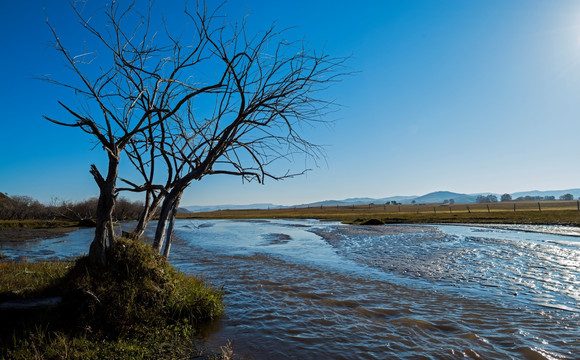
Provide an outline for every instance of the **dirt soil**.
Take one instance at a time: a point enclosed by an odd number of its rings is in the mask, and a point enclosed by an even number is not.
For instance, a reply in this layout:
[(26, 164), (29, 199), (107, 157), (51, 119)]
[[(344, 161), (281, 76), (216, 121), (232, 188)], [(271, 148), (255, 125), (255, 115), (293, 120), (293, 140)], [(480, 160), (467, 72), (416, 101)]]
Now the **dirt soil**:
[(22, 228), (6, 229), (0, 230), (0, 242), (6, 242), (21, 241), (34, 240), (56, 238), (64, 236), (66, 233), (78, 230), (78, 228), (72, 227), (68, 227), (64, 228), (37, 229), (31, 228)]

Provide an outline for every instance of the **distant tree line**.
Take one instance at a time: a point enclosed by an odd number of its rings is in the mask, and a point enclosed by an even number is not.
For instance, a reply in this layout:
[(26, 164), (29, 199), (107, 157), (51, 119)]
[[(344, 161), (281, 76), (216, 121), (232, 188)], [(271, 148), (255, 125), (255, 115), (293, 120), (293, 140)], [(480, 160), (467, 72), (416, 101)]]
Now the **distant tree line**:
[(478, 203), (486, 203), (497, 202), (498, 200), (497, 196), (492, 194), (488, 194), (490, 195), (481, 195), (477, 196), (476, 201)]
[(516, 201), (532, 201), (551, 200), (555, 200), (555, 196), (544, 196), (546, 197), (538, 196), (531, 196), (527, 195), (529, 196), (521, 196), (513, 200)]
[[(511, 201), (551, 201), (556, 200), (556, 196), (529, 196), (531, 195), (516, 197), (518, 198), (513, 199), (511, 195), (507, 193), (500, 196), (500, 201), (504, 202)], [(476, 201), (478, 203), (490, 203), (497, 202), (498, 200), (497, 196), (492, 194), (487, 195), (481, 195), (477, 196)], [(563, 200), (567, 201), (574, 200), (574, 196), (569, 193), (560, 196), (558, 200)], [(452, 204), (451, 200), (445, 200), (443, 204)]]
[[(556, 196), (532, 196), (529, 195), (525, 196), (520, 196), (513, 200), (514, 201), (551, 201), (556, 200)], [(566, 193), (566, 194), (560, 196), (558, 200), (563, 200), (567, 201), (574, 200), (574, 196), (570, 193)], [(511, 196), (506, 200), (504, 200), (504, 196), (510, 194), (504, 194), (502, 197), (502, 201), (512, 201)]]
[[(96, 218), (98, 201), (96, 197), (81, 201), (76, 202), (61, 200), (54, 200), (48, 205), (44, 205), (37, 200), (27, 196), (14, 196), (8, 197), (0, 192), (0, 219), (5, 220), (51, 220), (58, 219), (76, 221), (82, 221)], [(118, 198), (114, 213), (115, 221), (137, 220), (143, 209), (143, 203), (138, 201), (133, 202), (123, 198)]]

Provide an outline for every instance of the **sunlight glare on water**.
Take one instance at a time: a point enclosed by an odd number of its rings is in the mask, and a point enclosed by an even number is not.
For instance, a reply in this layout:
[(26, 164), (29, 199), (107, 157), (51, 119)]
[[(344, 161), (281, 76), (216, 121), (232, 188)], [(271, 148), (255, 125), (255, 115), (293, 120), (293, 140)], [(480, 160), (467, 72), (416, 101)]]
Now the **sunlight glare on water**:
[(202, 274), (216, 284), (225, 285), (227, 314), (208, 334), (209, 343), (220, 344), (233, 338), (236, 351), (250, 359), (286, 358), (371, 359), (396, 358), (496, 358), (573, 359), (580, 344), (578, 306), (579, 293), (580, 245), (576, 237), (481, 227), (457, 226), (389, 226), (363, 227), (303, 220), (218, 221), (182, 221), (177, 231), (178, 239), (171, 261), (184, 270)]

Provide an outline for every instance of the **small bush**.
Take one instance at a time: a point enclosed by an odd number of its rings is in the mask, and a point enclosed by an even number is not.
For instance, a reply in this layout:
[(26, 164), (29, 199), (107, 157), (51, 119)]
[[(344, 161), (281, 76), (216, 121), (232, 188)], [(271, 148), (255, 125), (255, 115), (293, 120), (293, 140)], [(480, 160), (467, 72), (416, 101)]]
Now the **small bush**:
[(194, 324), (220, 316), (223, 312), (222, 293), (208, 286), (199, 279), (186, 276), (172, 267), (149, 246), (135, 240), (119, 239), (108, 249), (108, 265), (102, 269), (90, 266), (87, 258), (80, 258), (68, 275), (65, 298), (65, 306), (69, 309), (76, 309), (70, 314), (81, 328), (92, 328), (115, 334), (120, 334), (125, 331), (143, 326), (164, 326), (185, 320)]

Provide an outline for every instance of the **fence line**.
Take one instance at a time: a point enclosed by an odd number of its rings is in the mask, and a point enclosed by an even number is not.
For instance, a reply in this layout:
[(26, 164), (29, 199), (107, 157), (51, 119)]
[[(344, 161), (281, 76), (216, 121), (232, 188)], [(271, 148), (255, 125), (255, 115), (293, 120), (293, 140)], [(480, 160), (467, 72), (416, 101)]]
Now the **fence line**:
[[(334, 209), (337, 211), (348, 209), (363, 213), (369, 212), (400, 213), (414, 213), (418, 214), (425, 213), (430, 213), (434, 214), (446, 212), (453, 213), (460, 213), (465, 212), (470, 213), (485, 212), (489, 213), (496, 212), (503, 212), (534, 211), (539, 212), (561, 210), (573, 210), (580, 211), (580, 200), (567, 201), (565, 200), (551, 200), (547, 201), (516, 201), (504, 202), (482, 203), (456, 204), (377, 204), (372, 203), (367, 204), (340, 206), (325, 206), (324, 210), (328, 211)], [(321, 210), (324, 207), (320, 206)]]

